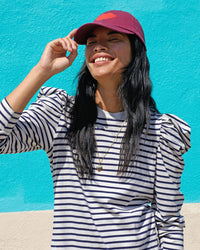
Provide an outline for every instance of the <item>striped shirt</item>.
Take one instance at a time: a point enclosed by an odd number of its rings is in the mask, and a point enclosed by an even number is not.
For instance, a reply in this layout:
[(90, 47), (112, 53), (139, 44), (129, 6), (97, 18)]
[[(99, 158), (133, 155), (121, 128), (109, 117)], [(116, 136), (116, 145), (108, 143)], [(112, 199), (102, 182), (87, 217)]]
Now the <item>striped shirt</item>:
[[(173, 115), (152, 113), (150, 125), (148, 133), (144, 130), (141, 136), (139, 151), (135, 161), (124, 177), (117, 176), (121, 141), (126, 128), (126, 123), (122, 124), (126, 116), (126, 112), (111, 113), (98, 109), (98, 116), (94, 126), (97, 145), (97, 151), (94, 155), (93, 160), (94, 174), (91, 180), (78, 177), (73, 161), (72, 152), (66, 136), (66, 132), (70, 125), (69, 111), (74, 102), (74, 97), (68, 95), (64, 90), (53, 88), (43, 87), (40, 92), (37, 101), (21, 114), (14, 112), (4, 98), (0, 105), (0, 153), (16, 153), (42, 149), (46, 151), (49, 158), (54, 186), (54, 217), (51, 249), (88, 249), (104, 250), (125, 249), (151, 250), (166, 249), (183, 249), (183, 236), (184, 218), (179, 214), (184, 198), (180, 190), (180, 180), (184, 165), (182, 155), (190, 148), (190, 128), (183, 120)], [(99, 161), (101, 161), (102, 171), (98, 172)]]

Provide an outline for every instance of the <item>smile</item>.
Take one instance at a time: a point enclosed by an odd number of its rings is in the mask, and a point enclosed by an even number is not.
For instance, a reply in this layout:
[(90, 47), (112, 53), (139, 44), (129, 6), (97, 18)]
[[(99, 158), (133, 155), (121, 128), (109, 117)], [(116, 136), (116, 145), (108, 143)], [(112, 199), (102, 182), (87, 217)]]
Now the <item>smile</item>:
[(99, 57), (95, 59), (94, 62), (94, 63), (104, 61), (111, 61), (111, 58), (103, 57)]

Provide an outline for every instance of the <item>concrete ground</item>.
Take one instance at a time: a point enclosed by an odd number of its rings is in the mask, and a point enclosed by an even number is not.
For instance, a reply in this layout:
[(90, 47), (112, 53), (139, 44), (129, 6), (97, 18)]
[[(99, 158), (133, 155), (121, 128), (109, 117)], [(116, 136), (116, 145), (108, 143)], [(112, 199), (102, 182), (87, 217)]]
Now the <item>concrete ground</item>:
[[(52, 229), (52, 223), (53, 211), (35, 211), (33, 212), (28, 212), (6, 213), (0, 213), (0, 250), (49, 250), (50, 248), (51, 237)], [(192, 204), (184, 204), (182, 211), (182, 213), (185, 217), (186, 222), (185, 237), (185, 250), (200, 250), (200, 235), (199, 231), (200, 221), (200, 203)]]

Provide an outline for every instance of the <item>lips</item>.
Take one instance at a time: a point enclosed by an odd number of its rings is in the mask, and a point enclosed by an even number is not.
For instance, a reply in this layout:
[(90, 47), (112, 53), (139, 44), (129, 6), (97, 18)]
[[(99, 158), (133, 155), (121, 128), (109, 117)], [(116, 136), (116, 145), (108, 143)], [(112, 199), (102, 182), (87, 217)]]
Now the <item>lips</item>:
[(112, 61), (114, 58), (109, 55), (108, 55), (104, 53), (105, 54), (96, 54), (91, 58), (91, 62), (94, 63), (101, 62), (105, 62)]

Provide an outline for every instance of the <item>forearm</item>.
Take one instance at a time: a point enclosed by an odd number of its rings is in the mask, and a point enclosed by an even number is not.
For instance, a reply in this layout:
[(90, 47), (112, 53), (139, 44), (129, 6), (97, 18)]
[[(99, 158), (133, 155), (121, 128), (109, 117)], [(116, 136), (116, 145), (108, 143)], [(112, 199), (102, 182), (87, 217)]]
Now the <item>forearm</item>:
[(184, 222), (184, 218), (180, 216), (178, 217), (165, 218), (161, 218), (161, 217), (158, 211), (156, 214), (155, 212), (157, 226), (157, 230), (160, 246), (161, 247), (159, 249), (163, 250), (168, 249), (179, 250), (183, 250), (183, 234)]
[(50, 77), (45, 71), (40, 68), (40, 66), (36, 65), (30, 72), (18, 87), (11, 92), (6, 98), (7, 101), (14, 111), (19, 113), (23, 112), (23, 111), (30, 100), (33, 96), (38, 90)]

